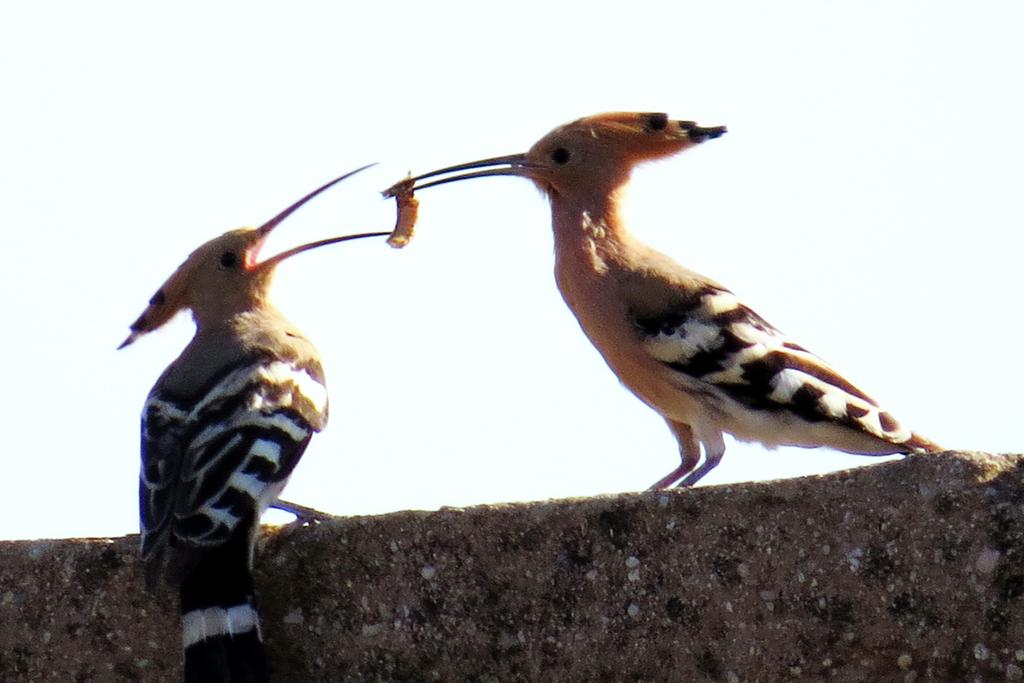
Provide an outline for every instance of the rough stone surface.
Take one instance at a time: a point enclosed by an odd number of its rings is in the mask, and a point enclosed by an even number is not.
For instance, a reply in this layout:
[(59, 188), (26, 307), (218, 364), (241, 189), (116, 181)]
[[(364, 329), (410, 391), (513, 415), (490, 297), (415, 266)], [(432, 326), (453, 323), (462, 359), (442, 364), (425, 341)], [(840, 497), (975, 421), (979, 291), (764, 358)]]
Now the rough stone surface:
[[(259, 546), (258, 575), (264, 631), (277, 681), (1004, 681), (1024, 678), (1024, 457), (944, 453), (813, 478), (595, 498), (391, 514), (267, 530)], [(0, 543), (0, 681), (175, 681), (180, 677), (178, 624), (173, 593), (146, 594), (135, 554), (137, 537), (110, 540), (73, 540)]]

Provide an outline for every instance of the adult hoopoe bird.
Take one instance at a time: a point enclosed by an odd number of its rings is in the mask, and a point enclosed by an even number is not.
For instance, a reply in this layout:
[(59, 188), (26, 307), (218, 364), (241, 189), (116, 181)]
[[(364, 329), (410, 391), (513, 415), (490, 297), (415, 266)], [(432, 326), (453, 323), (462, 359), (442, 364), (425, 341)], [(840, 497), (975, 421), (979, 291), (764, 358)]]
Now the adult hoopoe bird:
[(140, 493), (141, 551), (150, 588), (163, 576), (180, 588), (185, 682), (255, 682), (268, 680), (268, 669), (262, 643), (251, 572), (254, 541), (262, 513), (277, 498), (314, 433), (326, 427), (328, 406), (324, 375), (315, 347), (267, 299), (276, 265), (296, 254), (331, 243), (390, 233), (370, 233), (325, 239), (297, 247), (258, 262), (260, 247), (274, 228), (310, 199), (358, 171), (353, 171), (315, 190), (260, 227), (235, 229), (198, 247), (155, 294), (119, 349), (168, 322), (181, 309), (191, 309), (197, 332), (183, 352), (160, 376), (145, 402), (142, 419)]
[(402, 182), (384, 194), (401, 194), (467, 178), (500, 175), (523, 176), (533, 181), (550, 199), (556, 261), (554, 274), (562, 295), (583, 330), (624, 385), (665, 419), (679, 442), (681, 464), (650, 488), (694, 485), (720, 462), (725, 450), (723, 434), (766, 445), (825, 446), (856, 454), (874, 455), (939, 451), (941, 447), (903, 427), (893, 416), (819, 358), (788, 339), (719, 283), (686, 268), (631, 236), (620, 215), (619, 200), (636, 164), (672, 155), (726, 133), (725, 127), (702, 127), (690, 121), (671, 120), (665, 113), (609, 113), (583, 118), (552, 130), (525, 153), (493, 158), (443, 168)]

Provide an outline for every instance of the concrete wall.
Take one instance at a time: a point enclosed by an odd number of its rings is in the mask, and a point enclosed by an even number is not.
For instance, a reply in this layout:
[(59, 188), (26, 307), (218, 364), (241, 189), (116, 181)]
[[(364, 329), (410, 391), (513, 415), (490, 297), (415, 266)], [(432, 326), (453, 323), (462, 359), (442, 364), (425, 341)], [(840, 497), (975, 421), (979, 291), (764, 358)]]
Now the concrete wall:
[[(1024, 679), (1024, 461), (1021, 456), (947, 455), (917, 457), (822, 477), (687, 490), (341, 519), (308, 527), (286, 527), (263, 534), (257, 561), (264, 630), (277, 681), (818, 681), (999, 681)], [(0, 681), (176, 681), (180, 675), (177, 611), (172, 593), (145, 594), (135, 553), (137, 538), (0, 543)]]

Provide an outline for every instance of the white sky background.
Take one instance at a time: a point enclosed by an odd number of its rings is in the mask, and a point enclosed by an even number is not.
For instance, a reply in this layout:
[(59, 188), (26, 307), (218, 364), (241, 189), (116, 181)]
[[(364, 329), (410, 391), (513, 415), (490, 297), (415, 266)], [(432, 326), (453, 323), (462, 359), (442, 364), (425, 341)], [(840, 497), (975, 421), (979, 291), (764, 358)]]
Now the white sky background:
[[(824, 357), (912, 428), (952, 448), (1022, 452), (1020, 283), (1024, 12), (1017, 2), (811, 2), (658, 3), (309, 3), (283, 4), (6, 3), (0, 11), (0, 197), (5, 390), (0, 395), (4, 427), (0, 538), (120, 535), (137, 529), (138, 416), (147, 391), (193, 333), (187, 316), (120, 353), (114, 350), (157, 287), (196, 245), (228, 229), (262, 222), (323, 181), (373, 160), (381, 164), (313, 201), (278, 230), (265, 255), (332, 234), (392, 227), (395, 207), (376, 193), (405, 174), (525, 149), (554, 126), (583, 115), (612, 110), (663, 111), (707, 125), (728, 124), (729, 135), (636, 173), (629, 214), (634, 231), (679, 261), (722, 282), (792, 338)], [(275, 299), (323, 353), (331, 391), (331, 425), (313, 441), (285, 497), (342, 515), (641, 490), (678, 464), (675, 442), (660, 418), (621, 388), (579, 330), (554, 286), (548, 208), (529, 181), (497, 177), (422, 192), (417, 239), (401, 253), (371, 241), (327, 248), (296, 258), (280, 269)], [(876, 461), (819, 450), (780, 450), (733, 443), (707, 484), (805, 474)]]

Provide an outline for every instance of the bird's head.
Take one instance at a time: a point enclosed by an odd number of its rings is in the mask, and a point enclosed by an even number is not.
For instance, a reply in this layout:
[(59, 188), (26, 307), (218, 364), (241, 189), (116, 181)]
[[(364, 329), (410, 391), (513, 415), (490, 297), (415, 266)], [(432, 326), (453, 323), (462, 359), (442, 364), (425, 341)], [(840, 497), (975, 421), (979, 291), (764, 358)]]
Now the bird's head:
[(389, 232), (373, 232), (329, 238), (298, 246), (261, 261), (258, 255), (271, 232), (286, 218), (308, 201), (335, 184), (369, 167), (365, 166), (333, 180), (308, 194), (258, 228), (245, 227), (230, 231), (205, 243), (193, 251), (151, 298), (147, 307), (130, 327), (131, 333), (118, 348), (124, 348), (141, 336), (162, 327), (180, 310), (191, 309), (198, 325), (250, 309), (264, 303), (276, 267), (284, 260), (299, 253), (325, 245), (373, 236), (388, 236)]
[(725, 126), (702, 127), (691, 121), (672, 120), (665, 113), (625, 113), (619, 112), (589, 116), (558, 127), (539, 140), (525, 153), (503, 156), (451, 166), (414, 177), (413, 191), (459, 180), (496, 175), (515, 175), (529, 178), (551, 197), (609, 193), (628, 181), (633, 168), (641, 163), (669, 156), (726, 133)]

